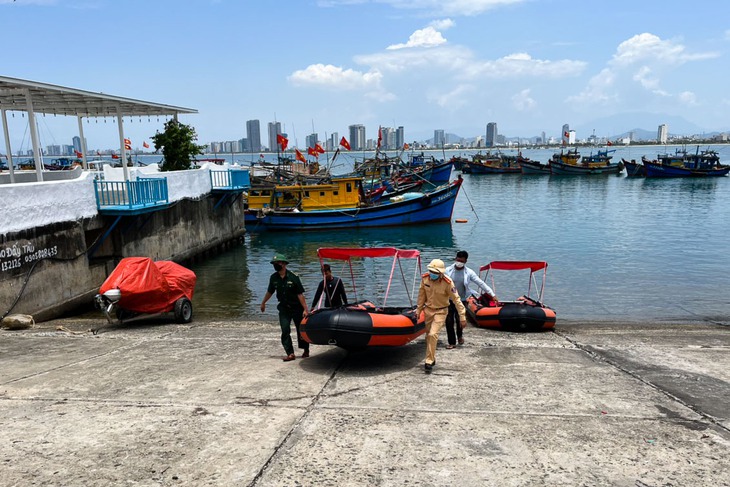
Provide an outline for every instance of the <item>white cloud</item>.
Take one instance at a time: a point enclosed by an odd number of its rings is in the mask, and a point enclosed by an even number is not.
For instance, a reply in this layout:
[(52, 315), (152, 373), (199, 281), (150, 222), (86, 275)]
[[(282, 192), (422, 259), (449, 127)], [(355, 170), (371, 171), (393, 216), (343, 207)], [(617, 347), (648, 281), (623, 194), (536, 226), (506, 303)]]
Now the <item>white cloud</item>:
[[(387, 4), (396, 9), (409, 10), (417, 12), (420, 14), (436, 16), (444, 15), (449, 16), (473, 16), (501, 6), (522, 3), (527, 0), (452, 0), (448, 1), (438, 0), (368, 0), (377, 3)], [(320, 0), (317, 5), (329, 7), (339, 5), (348, 5), (369, 3), (367, 0)]]
[(529, 89), (525, 89), (512, 96), (512, 101), (515, 108), (520, 111), (528, 111), (534, 108), (538, 103), (530, 96), (531, 90)]
[(317, 64), (313, 64), (302, 70), (297, 70), (288, 77), (289, 81), (296, 86), (308, 85), (313, 86), (323, 86), (342, 90), (373, 89), (379, 87), (383, 75), (375, 69), (368, 72), (362, 72), (331, 65)]
[(676, 43), (670, 40), (663, 40), (654, 34), (644, 33), (633, 36), (620, 44), (610, 63), (617, 66), (626, 66), (639, 63), (680, 64), (692, 61), (718, 57), (717, 53), (710, 52), (702, 53), (687, 53), (684, 45)]
[(408, 43), (391, 45), (386, 48), (389, 50), (394, 50), (406, 48), (423, 47), (427, 48), (439, 46), (446, 43), (448, 41), (441, 35), (442, 34), (431, 26), (415, 31), (409, 38)]
[(432, 93), (427, 96), (428, 101), (434, 102), (441, 107), (453, 110), (454, 109), (460, 108), (466, 105), (468, 101), (468, 95), (476, 89), (470, 85), (463, 84), (446, 93), (438, 91)]
[(615, 76), (612, 70), (604, 68), (600, 73), (589, 80), (588, 85), (579, 94), (570, 96), (565, 100), (570, 103), (576, 103), (580, 104), (593, 103), (606, 104), (617, 101), (618, 97), (614, 90)]
[(486, 76), (493, 78), (509, 78), (530, 76), (535, 77), (564, 78), (578, 75), (585, 69), (586, 63), (581, 61), (565, 60), (554, 61), (534, 59), (527, 53), (514, 53), (493, 61), (486, 61), (475, 63), (468, 67), (469, 75), (476, 78)]
[(685, 91), (680, 93), (677, 97), (680, 102), (686, 105), (691, 106), (697, 105), (697, 100), (696, 96), (693, 92)]
[(429, 25), (434, 28), (440, 31), (447, 30), (455, 26), (456, 24), (451, 18), (445, 18), (447, 19), (433, 20)]

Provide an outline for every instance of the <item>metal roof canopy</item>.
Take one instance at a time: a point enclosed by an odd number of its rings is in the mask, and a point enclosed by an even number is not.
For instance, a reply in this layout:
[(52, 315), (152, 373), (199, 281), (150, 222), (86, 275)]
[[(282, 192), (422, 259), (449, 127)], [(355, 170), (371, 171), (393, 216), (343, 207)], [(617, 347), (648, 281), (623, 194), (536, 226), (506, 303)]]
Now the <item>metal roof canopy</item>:
[[(43, 166), (42, 157), (35, 125), (35, 113), (74, 116), (78, 117), (81, 142), (85, 145), (85, 139), (83, 135), (82, 117), (97, 117), (116, 116), (118, 120), (121, 158), (126, 181), (128, 178), (122, 116), (172, 116), (177, 119), (178, 114), (197, 114), (198, 110), (144, 101), (110, 95), (15, 78), (0, 76), (0, 108), (5, 134), (11, 181), (14, 181), (12, 159), (6, 114), (6, 111), (28, 111), (35, 164), (39, 182), (43, 180), (42, 172)], [(83, 165), (86, 170), (86, 147), (82, 147), (83, 153)]]

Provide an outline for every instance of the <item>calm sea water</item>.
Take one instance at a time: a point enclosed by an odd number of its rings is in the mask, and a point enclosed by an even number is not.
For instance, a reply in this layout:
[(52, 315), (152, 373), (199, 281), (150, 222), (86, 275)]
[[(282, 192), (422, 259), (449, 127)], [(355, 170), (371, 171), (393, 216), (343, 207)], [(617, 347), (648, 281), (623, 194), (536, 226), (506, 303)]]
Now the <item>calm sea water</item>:
[[(700, 319), (728, 322), (730, 315), (730, 178), (664, 180), (607, 176), (574, 177), (503, 175), (464, 175), (465, 181), (454, 210), (454, 219), (467, 219), (467, 223), (450, 223), (363, 230), (346, 230), (330, 232), (270, 233), (249, 232), (239, 245), (192, 267), (199, 277), (194, 301), (196, 317), (214, 319), (261, 317), (259, 308), (272, 268), (269, 262), (274, 253), (283, 253), (291, 260), (290, 269), (301, 275), (310, 304), (320, 276), (316, 248), (334, 246), (390, 246), (420, 249), (424, 266), (435, 257), (451, 263), (457, 250), (466, 249), (470, 255), (468, 265), (473, 269), (494, 260), (546, 260), (549, 264), (544, 302), (556, 309), (559, 318), (574, 320), (605, 320)], [(353, 266), (359, 298), (381, 299), (392, 267), (390, 261), (374, 262), (358, 262)], [(522, 273), (509, 276), (499, 273), (494, 284), (501, 299), (513, 299), (526, 291), (528, 276)], [(410, 302), (404, 284), (413, 285), (415, 268), (410, 263), (395, 272), (389, 305)], [(656, 156), (656, 152), (674, 151), (674, 147), (618, 148), (614, 160)], [(553, 150), (522, 151), (526, 156), (546, 162)], [(335, 273), (349, 283), (350, 270), (333, 262)], [(730, 162), (730, 146), (715, 146), (725, 163)], [(349, 170), (350, 160), (344, 159), (341, 172)], [(349, 296), (354, 298), (352, 285), (347, 286)], [(266, 312), (273, 319), (275, 305)], [(464, 152), (446, 152), (446, 157)]]

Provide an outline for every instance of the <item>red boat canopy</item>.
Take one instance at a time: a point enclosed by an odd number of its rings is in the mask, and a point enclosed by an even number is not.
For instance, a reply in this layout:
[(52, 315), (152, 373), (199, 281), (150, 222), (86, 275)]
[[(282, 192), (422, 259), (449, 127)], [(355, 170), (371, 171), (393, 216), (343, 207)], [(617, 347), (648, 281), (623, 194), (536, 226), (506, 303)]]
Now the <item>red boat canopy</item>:
[(390, 247), (378, 247), (374, 248), (320, 248), (317, 252), (320, 259), (328, 258), (338, 260), (349, 260), (354, 257), (359, 258), (397, 257), (402, 258), (418, 258), (421, 253), (417, 250), (407, 250)]
[(496, 270), (517, 270), (530, 269), (532, 273), (548, 267), (548, 263), (543, 261), (494, 261), (484, 266), (480, 267), (479, 272), (491, 269)]

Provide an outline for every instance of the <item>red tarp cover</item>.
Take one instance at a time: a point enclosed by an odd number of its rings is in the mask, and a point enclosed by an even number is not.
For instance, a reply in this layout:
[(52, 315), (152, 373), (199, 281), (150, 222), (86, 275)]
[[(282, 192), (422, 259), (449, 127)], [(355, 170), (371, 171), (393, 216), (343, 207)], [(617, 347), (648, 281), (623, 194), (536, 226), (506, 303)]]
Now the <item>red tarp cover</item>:
[(484, 266), (480, 267), (480, 272), (490, 269), (499, 270), (515, 270), (530, 269), (532, 273), (545, 268), (548, 266), (547, 262), (541, 261), (494, 261)]
[(171, 311), (179, 298), (184, 297), (192, 300), (196, 277), (192, 271), (171, 261), (163, 261), (153, 262), (150, 258), (140, 257), (123, 258), (99, 289), (100, 295), (111, 289), (118, 289), (122, 292), (119, 306), (123, 309), (139, 313), (154, 313)]
[(354, 257), (360, 258), (367, 257), (375, 258), (380, 257), (392, 257), (397, 256), (401, 258), (418, 258), (421, 253), (417, 250), (410, 250), (398, 249), (390, 247), (374, 248), (322, 248), (318, 249), (318, 256), (322, 259), (328, 258), (338, 260), (349, 260)]

